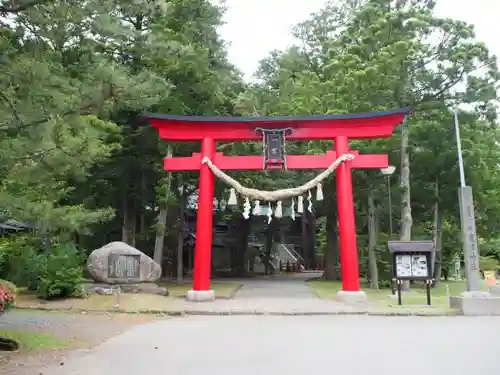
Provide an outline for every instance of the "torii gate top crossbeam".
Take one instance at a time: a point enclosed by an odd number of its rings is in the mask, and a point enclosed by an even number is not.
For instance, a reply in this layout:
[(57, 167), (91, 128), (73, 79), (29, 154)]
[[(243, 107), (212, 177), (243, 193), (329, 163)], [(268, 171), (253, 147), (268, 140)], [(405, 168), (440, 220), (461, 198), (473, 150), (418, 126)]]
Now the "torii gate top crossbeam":
[(342, 136), (354, 139), (386, 138), (391, 136), (395, 128), (404, 121), (405, 117), (410, 113), (410, 107), (385, 111), (340, 115), (283, 116), (244, 117), (234, 116), (180, 116), (174, 115), (145, 113), (144, 117), (150, 122), (152, 126), (158, 129), (160, 137), (164, 139), (178, 141), (198, 141), (208, 137), (217, 141), (257, 141), (262, 139), (255, 131), (256, 128), (275, 128), (288, 127), (292, 129), (291, 135), (287, 136), (287, 140), (327, 140)]

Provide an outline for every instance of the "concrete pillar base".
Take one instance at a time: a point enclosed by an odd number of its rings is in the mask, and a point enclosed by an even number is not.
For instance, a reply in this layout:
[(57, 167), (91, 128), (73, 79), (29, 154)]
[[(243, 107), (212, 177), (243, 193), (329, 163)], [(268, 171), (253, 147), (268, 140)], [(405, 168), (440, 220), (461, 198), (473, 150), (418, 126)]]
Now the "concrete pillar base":
[(463, 292), (461, 296), (450, 296), (450, 307), (459, 310), (463, 315), (470, 316), (500, 316), (500, 297), (496, 296), (489, 296), (483, 292), (483, 295), (479, 294), (482, 292), (472, 292), (472, 296)]
[(342, 291), (342, 290), (337, 292), (337, 294), (336, 299), (339, 301), (348, 303), (352, 303), (365, 302), (368, 300), (367, 295), (364, 291)]
[(201, 302), (214, 301), (215, 299), (215, 294), (213, 290), (206, 290), (202, 291), (190, 290), (187, 294), (186, 299), (189, 301), (197, 302)]
[(491, 293), (483, 291), (465, 291), (460, 294), (461, 297), (470, 298), (484, 298), (491, 297)]

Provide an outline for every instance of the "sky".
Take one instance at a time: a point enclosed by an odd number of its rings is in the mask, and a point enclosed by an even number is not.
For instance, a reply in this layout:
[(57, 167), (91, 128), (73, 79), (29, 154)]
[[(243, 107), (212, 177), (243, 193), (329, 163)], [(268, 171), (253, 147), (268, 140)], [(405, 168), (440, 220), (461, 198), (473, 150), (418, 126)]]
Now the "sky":
[[(228, 10), (225, 16), (225, 24), (221, 29), (222, 37), (230, 43), (229, 58), (244, 74), (249, 80), (258, 67), (258, 62), (272, 50), (285, 48), (293, 43), (291, 29), (293, 25), (308, 18), (310, 14), (322, 8), (327, 1), (323, 0), (225, 0)], [(436, 11), (438, 15), (463, 20), (474, 25), (478, 39), (486, 43), (492, 53), (500, 56), (500, 39), (495, 32), (495, 28), (499, 29), (495, 22), (500, 22), (498, 16), (500, 12), (500, 0), (437, 0), (437, 7)]]

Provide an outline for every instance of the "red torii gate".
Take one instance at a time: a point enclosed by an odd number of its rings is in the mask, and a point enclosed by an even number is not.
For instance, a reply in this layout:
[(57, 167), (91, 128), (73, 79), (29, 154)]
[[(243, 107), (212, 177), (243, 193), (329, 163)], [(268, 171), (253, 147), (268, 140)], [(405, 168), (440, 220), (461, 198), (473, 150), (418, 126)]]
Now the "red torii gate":
[[(262, 170), (266, 168), (265, 156), (226, 156), (216, 151), (216, 141), (242, 142), (263, 140), (261, 133), (274, 130), (288, 131), (287, 140), (297, 141), (310, 140), (334, 140), (335, 151), (329, 151), (322, 155), (285, 155), (286, 169), (326, 169), (339, 156), (349, 153), (356, 156), (353, 160), (344, 162), (336, 169), (336, 178), (342, 283), (342, 290), (338, 296), (351, 300), (365, 299), (366, 295), (360, 291), (359, 274), (351, 168), (379, 169), (388, 167), (388, 155), (363, 154), (349, 148), (349, 139), (390, 138), (394, 130), (410, 112), (410, 107), (393, 110), (369, 113), (337, 115), (287, 116), (255, 117), (209, 116), (181, 116), (161, 114), (145, 114), (144, 116), (158, 132), (161, 138), (172, 141), (201, 141), (201, 153), (195, 153), (188, 157), (168, 157), (164, 159), (164, 170), (169, 171), (200, 171), (194, 269), (193, 290), (188, 293), (188, 299), (199, 301), (214, 299), (214, 293), (210, 289), (211, 257), (213, 221), (214, 175), (207, 165), (201, 162), (204, 157), (208, 157), (220, 170)], [(269, 167), (283, 168), (278, 159), (278, 166), (267, 159)]]

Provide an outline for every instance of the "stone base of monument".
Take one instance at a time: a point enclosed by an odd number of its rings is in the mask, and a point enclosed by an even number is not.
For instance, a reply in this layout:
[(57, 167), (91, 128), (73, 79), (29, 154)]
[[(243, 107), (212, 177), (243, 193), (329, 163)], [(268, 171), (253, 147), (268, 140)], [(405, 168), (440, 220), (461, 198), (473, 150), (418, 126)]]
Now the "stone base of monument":
[(100, 283), (90, 283), (85, 285), (85, 289), (87, 292), (100, 294), (103, 295), (113, 295), (115, 290), (119, 287), (121, 293), (141, 293), (165, 296), (169, 295), (167, 288), (161, 287), (154, 283), (147, 283), (125, 284), (121, 284), (117, 285)]
[(493, 296), (499, 296), (500, 298), (500, 285), (492, 285), (494, 286), (490, 286), (489, 291)]
[(203, 302), (214, 301), (215, 299), (215, 292), (212, 290), (199, 291), (193, 290), (189, 290), (185, 298), (189, 301), (198, 302)]
[(450, 307), (460, 311), (463, 315), (470, 316), (500, 316), (500, 296), (496, 296), (486, 292), (465, 292), (458, 296), (450, 296)]
[(368, 300), (367, 295), (364, 291), (345, 291), (341, 290), (337, 292), (336, 299), (341, 302), (350, 303), (366, 302)]

